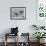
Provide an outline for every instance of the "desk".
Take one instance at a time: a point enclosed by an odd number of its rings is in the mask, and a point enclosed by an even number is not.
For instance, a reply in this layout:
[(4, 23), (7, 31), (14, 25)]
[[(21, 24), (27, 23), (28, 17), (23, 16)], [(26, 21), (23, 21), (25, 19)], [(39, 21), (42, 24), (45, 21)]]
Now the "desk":
[(19, 33), (15, 34), (6, 33), (5, 36), (5, 46), (8, 46), (7, 38), (9, 38), (6, 36), (9, 36), (10, 39), (10, 36), (17, 36), (16, 38), (17, 42), (15, 43), (16, 45), (14, 46), (19, 46), (20, 43), (20, 46), (23, 44), (27, 45), (25, 46), (30, 46), (29, 37), (29, 33), (21, 33), (21, 36), (24, 36), (22, 37), (26, 36), (27, 42), (24, 41), (24, 42), (19, 43), (18, 41), (18, 34)]

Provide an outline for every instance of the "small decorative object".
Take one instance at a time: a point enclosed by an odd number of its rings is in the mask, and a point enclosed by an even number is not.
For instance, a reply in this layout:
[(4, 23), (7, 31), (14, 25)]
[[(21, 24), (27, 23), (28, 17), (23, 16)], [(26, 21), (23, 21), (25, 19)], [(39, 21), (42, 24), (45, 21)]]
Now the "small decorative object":
[(11, 7), (10, 10), (10, 19), (13, 20), (25, 20), (26, 18), (26, 7)]
[(26, 46), (26, 43), (24, 42), (19, 42), (19, 46)]
[(11, 34), (19, 33), (18, 32), (18, 27), (14, 28), (11, 28)]

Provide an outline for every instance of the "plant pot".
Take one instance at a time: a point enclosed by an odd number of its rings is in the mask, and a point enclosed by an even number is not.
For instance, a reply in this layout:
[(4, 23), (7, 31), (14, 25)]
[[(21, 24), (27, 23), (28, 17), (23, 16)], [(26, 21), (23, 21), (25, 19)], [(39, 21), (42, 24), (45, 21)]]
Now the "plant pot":
[(44, 43), (44, 40), (46, 39), (40, 39), (40, 43)]
[(39, 39), (36, 41), (40, 44), (43, 43), (45, 39)]
[(40, 39), (37, 39), (37, 43), (40, 43)]

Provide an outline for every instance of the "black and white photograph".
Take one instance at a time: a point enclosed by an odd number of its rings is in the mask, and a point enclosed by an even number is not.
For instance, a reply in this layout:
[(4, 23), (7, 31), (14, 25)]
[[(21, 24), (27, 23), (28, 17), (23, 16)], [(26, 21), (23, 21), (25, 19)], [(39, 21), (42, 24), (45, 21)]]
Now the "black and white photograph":
[(26, 18), (26, 7), (11, 7), (10, 10), (10, 19), (13, 20), (25, 20)]

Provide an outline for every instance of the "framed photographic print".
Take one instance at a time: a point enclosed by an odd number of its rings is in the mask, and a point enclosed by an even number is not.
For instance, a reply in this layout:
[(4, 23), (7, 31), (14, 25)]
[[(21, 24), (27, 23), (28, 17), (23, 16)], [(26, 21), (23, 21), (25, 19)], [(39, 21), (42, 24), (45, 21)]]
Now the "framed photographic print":
[(26, 18), (26, 7), (11, 7), (10, 10), (10, 19), (13, 20), (25, 20)]
[(36, 9), (37, 10), (36, 14), (37, 12), (36, 17), (36, 24), (39, 25), (44, 25), (42, 26), (46, 25), (46, 0), (37, 0)]
[(46, 18), (46, 0), (38, 0), (37, 3), (37, 14), (39, 18)]

